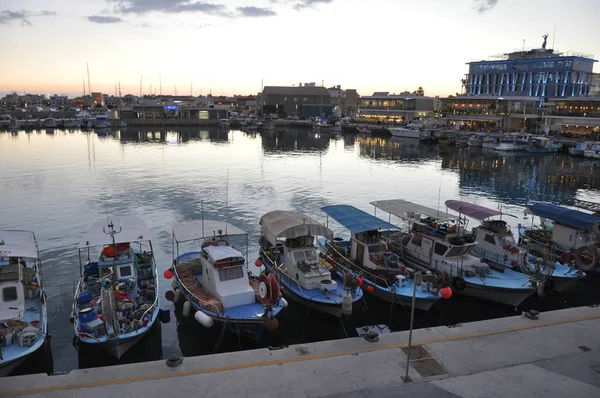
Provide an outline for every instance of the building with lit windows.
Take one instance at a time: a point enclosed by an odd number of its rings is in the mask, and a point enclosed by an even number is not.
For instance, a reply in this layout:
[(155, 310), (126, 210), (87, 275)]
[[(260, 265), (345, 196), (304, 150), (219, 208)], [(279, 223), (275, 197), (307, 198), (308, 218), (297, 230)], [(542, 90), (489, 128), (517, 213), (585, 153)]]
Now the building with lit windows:
[(361, 96), (359, 99), (359, 115), (363, 120), (380, 121), (407, 122), (420, 117), (432, 117), (434, 113), (435, 98), (423, 96), (423, 95), (405, 93), (401, 94), (391, 94), (388, 92), (376, 92), (370, 96)]

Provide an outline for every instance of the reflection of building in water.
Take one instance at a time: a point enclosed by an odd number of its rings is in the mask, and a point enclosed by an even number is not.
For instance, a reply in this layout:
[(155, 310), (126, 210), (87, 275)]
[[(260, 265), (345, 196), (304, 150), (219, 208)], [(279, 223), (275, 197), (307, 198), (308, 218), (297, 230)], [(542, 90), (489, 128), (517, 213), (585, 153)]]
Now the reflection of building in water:
[(326, 149), (329, 147), (330, 139), (330, 135), (317, 133), (312, 131), (287, 129), (285, 130), (278, 130), (271, 132), (262, 132), (262, 147), (266, 153), (272, 152), (293, 151), (320, 150)]
[(440, 152), (442, 160), (442, 168), (456, 170), (459, 175), (460, 189), (467, 192), (483, 192), (488, 195), (495, 196), (508, 203), (523, 204), (527, 201), (539, 201), (560, 202), (575, 198), (579, 189), (591, 189), (600, 190), (600, 164), (592, 162), (560, 155), (552, 156), (530, 156), (523, 154), (501, 154), (493, 151), (471, 150), (448, 149)]
[(390, 138), (363, 136), (359, 136), (355, 139), (358, 146), (360, 156), (378, 160), (420, 160), (434, 158), (437, 156), (438, 147), (426, 145), (419, 145), (419, 140), (409, 139)]
[(120, 132), (120, 142), (165, 142), (172, 143), (187, 142), (191, 140), (207, 140), (215, 142), (229, 142), (229, 131), (216, 128), (185, 127), (171, 128), (129, 128)]

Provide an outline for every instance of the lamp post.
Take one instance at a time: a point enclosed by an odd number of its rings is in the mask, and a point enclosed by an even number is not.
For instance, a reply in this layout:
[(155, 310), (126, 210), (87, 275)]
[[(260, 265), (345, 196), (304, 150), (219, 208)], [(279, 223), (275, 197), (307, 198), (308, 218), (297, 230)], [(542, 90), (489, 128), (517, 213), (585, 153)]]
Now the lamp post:
[[(411, 355), (412, 343), (412, 334), (413, 330), (414, 314), (416, 295), (417, 286), (421, 286), (423, 282), (428, 282), (434, 285), (437, 281), (437, 276), (430, 274), (423, 274), (419, 271), (417, 271), (414, 276), (413, 283), (413, 291), (412, 300), (410, 321), (409, 332), (409, 337), (406, 370), (405, 375), (401, 378), (405, 382), (411, 382), (412, 380), (409, 375), (409, 371)], [(450, 288), (446, 287), (439, 290), (443, 298), (450, 298), (452, 295)], [(448, 289), (450, 293), (446, 292), (442, 292), (443, 289)]]

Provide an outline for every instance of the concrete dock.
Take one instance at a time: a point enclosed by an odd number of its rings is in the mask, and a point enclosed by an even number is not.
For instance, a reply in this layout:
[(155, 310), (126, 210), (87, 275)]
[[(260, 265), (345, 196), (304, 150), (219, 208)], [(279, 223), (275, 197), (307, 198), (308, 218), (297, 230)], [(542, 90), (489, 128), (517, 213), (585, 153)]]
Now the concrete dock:
[(331, 397), (350, 398), (367, 396), (388, 397), (408, 396), (412, 398), (427, 397), (600, 397), (600, 307), (581, 307), (541, 313), (535, 321), (523, 315), (446, 327), (419, 329), (414, 331), (412, 357), (409, 373), (412, 382), (403, 382), (406, 366), (407, 331), (380, 335), (375, 343), (361, 337), (297, 345), (279, 349), (265, 349), (187, 358), (177, 367), (168, 367), (165, 361), (160, 361), (74, 371), (63, 375), (28, 375), (0, 379), (0, 396), (57, 397), (83, 397), (90, 398), (111, 396), (144, 397), (156, 396), (239, 397)]

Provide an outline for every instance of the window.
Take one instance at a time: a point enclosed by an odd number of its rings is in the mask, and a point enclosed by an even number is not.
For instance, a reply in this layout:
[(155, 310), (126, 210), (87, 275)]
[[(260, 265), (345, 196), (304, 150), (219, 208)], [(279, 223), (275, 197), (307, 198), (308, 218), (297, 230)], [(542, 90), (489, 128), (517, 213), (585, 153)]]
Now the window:
[(434, 248), (435, 255), (436, 254), (441, 256), (444, 255), (447, 250), (447, 247), (444, 245), (437, 242), (436, 241)]
[(423, 238), (422, 236), (417, 234), (418, 235), (414, 235), (412, 239), (413, 245), (414, 243), (417, 247), (421, 247)]
[(17, 290), (15, 286), (10, 286), (12, 287), (5, 287), (3, 290), (3, 301), (6, 302), (16, 301), (18, 297), (17, 294)]
[(297, 102), (298, 98), (296, 97), (294, 97), (293, 100), (295, 102)]
[(488, 243), (495, 245), (495, 240), (493, 236), (494, 235), (486, 234), (484, 240)]
[(304, 97), (303, 100), (303, 102), (308, 102), (308, 97)]
[(128, 265), (120, 267), (119, 271), (120, 275), (121, 278), (126, 277), (130, 277), (132, 274), (132, 270), (130, 266)]
[(292, 252), (293, 259), (295, 263), (297, 263), (301, 261), (305, 261), (305, 258), (304, 251), (300, 250), (298, 251), (296, 251)]
[(285, 97), (283, 98), (284, 102), (287, 102), (287, 97)]
[(233, 267), (221, 269), (219, 269), (219, 277), (221, 281), (226, 281), (241, 278), (243, 277), (243, 271), (242, 267), (237, 266), (239, 267)]
[(317, 261), (317, 257), (316, 250), (306, 250), (305, 253), (306, 261)]
[(471, 246), (457, 246), (451, 248), (446, 257), (454, 257), (462, 255), (465, 248), (469, 249), (468, 248)]
[(384, 250), (384, 246), (381, 244), (375, 244), (373, 245), (368, 245), (369, 253), (376, 253), (383, 252)]

